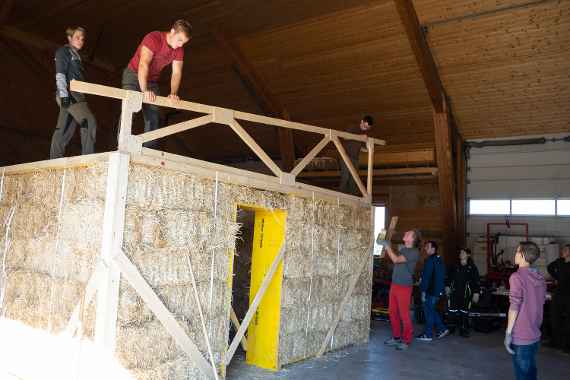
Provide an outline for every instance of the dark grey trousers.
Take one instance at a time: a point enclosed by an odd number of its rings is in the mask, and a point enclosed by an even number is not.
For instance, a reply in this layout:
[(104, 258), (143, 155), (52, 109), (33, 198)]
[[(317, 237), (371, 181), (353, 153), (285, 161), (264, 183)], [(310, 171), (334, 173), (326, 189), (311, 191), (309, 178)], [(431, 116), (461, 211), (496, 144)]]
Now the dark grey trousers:
[[(154, 105), (143, 104), (142, 109), (144, 120), (144, 131), (147, 132), (160, 128), (160, 116), (159, 107)], [(137, 73), (128, 68), (124, 69), (122, 77), (122, 88), (128, 90), (137, 91), (141, 92)], [(159, 96), (159, 85), (155, 82), (148, 82), (148, 87), (155, 95)], [(151, 148), (155, 148), (159, 145), (157, 139), (143, 144), (146, 147)]]
[[(341, 178), (340, 183), (340, 191), (344, 193), (355, 195), (362, 195), (359, 190), (357, 185), (352, 176), (342, 157), (339, 157), (340, 161), (340, 174)], [(358, 172), (359, 166), (359, 160), (358, 156), (356, 157), (350, 157), (351, 162)]]
[(56, 128), (52, 137), (50, 152), (50, 159), (60, 158), (64, 156), (66, 147), (72, 138), (77, 127), (80, 126), (80, 132), (83, 155), (94, 153), (96, 137), (96, 120), (93, 114), (89, 108), (86, 102), (82, 101), (71, 105), (67, 108), (61, 107), (60, 99), (56, 96), (56, 101), (60, 109), (58, 118)]

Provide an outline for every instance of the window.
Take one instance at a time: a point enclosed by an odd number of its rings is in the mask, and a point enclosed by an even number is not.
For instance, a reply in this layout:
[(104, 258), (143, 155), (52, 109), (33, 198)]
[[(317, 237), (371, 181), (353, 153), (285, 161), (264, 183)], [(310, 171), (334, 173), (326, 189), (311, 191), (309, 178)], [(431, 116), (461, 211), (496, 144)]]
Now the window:
[[(381, 230), (386, 228), (385, 220), (386, 214), (386, 207), (374, 207), (374, 238), (375, 240)], [(374, 250), (374, 255), (380, 255), (381, 251), (381, 247), (375, 243)]]
[(511, 201), (512, 213), (514, 215), (556, 215), (556, 201), (553, 199), (544, 200), (534, 199), (515, 199)]
[(557, 215), (562, 216), (570, 216), (570, 199), (561, 199), (557, 200)]
[(510, 214), (510, 200), (470, 200), (469, 205), (470, 215), (506, 215)]

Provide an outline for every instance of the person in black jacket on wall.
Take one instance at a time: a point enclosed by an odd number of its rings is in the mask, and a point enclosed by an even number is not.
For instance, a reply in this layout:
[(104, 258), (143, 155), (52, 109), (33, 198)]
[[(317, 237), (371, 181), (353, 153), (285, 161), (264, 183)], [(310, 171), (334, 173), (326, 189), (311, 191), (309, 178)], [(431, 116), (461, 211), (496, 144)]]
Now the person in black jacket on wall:
[(78, 125), (80, 129), (82, 154), (89, 154), (94, 153), (94, 149), (96, 137), (96, 119), (87, 104), (84, 94), (70, 91), (70, 84), (72, 80), (84, 81), (84, 70), (79, 52), (84, 45), (86, 30), (81, 27), (73, 27), (66, 30), (68, 44), (61, 47), (55, 52), (56, 82), (56, 101), (60, 109), (56, 127), (51, 141), (50, 158), (53, 159), (63, 157), (67, 146), (74, 134)]
[(461, 336), (468, 337), (470, 333), (469, 312), (473, 303), (478, 303), (480, 295), (480, 283), (479, 272), (471, 257), (471, 251), (466, 248), (460, 250), (459, 257), (460, 263), (450, 270), (445, 291), (448, 296), (449, 304), (450, 329), (453, 334), (458, 327)]
[(553, 347), (561, 349), (570, 353), (570, 244), (564, 246), (561, 252), (561, 257), (548, 265), (547, 269), (549, 274), (556, 282), (556, 288), (554, 292), (551, 304), (551, 317), (552, 337), (551, 344)]

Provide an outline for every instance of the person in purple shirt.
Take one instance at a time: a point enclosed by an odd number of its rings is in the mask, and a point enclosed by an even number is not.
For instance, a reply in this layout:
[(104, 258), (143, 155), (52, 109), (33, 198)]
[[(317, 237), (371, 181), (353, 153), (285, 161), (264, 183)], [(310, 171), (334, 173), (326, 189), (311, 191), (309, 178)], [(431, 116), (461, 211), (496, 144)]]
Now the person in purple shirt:
[(544, 278), (532, 265), (540, 256), (540, 249), (534, 242), (520, 242), (515, 255), (515, 264), (518, 265), (518, 270), (512, 274), (509, 280), (510, 288), (510, 305), (508, 315), (508, 322), (504, 342), (507, 351), (512, 355), (515, 374), (517, 380), (537, 380), (536, 356), (541, 336), (540, 328), (543, 320), (543, 311), (546, 295), (546, 284)]

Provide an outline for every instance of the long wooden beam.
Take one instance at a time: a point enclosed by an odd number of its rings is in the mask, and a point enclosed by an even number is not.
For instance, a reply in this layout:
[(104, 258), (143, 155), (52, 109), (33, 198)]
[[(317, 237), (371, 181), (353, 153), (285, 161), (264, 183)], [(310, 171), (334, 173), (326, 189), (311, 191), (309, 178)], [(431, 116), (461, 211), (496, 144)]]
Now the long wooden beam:
[[(263, 124), (316, 133), (331, 136), (337, 136), (349, 140), (361, 141), (365, 143), (369, 140), (365, 135), (361, 135), (344, 132), (291, 121), (228, 109), (181, 100), (177, 101), (173, 101), (166, 97), (157, 96), (155, 101), (143, 101), (143, 103), (201, 113), (211, 114), (216, 112), (225, 113), (231, 113), (231, 116), (236, 119), (250, 121)], [(124, 100), (127, 96), (127, 90), (108, 86), (73, 80), (70, 85), (71, 90), (82, 93), (114, 98)], [(372, 138), (373, 143), (377, 145), (386, 145), (385, 141), (380, 139)]]
[(401, 21), (403, 25), (421, 73), (433, 107), (436, 112), (443, 112), (444, 93), (442, 83), (434, 60), (424, 35), (412, 0), (394, 0)]
[[(234, 65), (242, 80), (246, 81), (253, 92), (253, 96), (257, 99), (260, 106), (267, 114), (287, 120), (290, 120), (289, 113), (278, 99), (270, 90), (261, 76), (257, 72), (254, 67), (243, 52), (236, 41), (227, 37), (225, 33), (220, 30), (216, 30), (213, 32), (216, 40), (222, 49), (232, 58)], [(295, 156), (293, 134), (291, 130), (287, 129), (278, 129), (279, 144), (283, 167), (283, 170), (289, 172), (294, 167)]]

